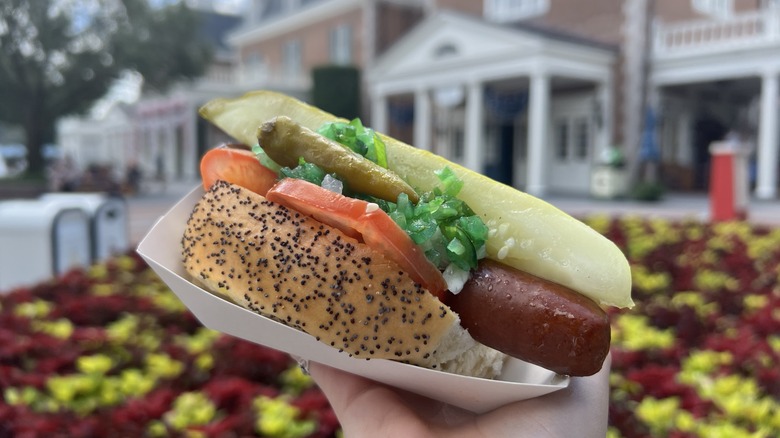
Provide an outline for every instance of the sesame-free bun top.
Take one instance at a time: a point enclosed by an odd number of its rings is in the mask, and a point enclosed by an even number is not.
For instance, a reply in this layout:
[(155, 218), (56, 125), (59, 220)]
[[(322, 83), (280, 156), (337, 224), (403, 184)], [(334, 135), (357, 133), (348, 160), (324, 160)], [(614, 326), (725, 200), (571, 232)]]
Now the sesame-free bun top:
[[(364, 244), (319, 221), (290, 210), (240, 186), (218, 181), (197, 203), (190, 217), (182, 240), (184, 265), (189, 274), (212, 291), (228, 297), (236, 303), (312, 335), (322, 342), (358, 358), (377, 358), (397, 360), (432, 367), (445, 360), (454, 359), (476, 344), (459, 324), (458, 316), (391, 262)], [(448, 350), (447, 357), (433, 358), (439, 346)]]

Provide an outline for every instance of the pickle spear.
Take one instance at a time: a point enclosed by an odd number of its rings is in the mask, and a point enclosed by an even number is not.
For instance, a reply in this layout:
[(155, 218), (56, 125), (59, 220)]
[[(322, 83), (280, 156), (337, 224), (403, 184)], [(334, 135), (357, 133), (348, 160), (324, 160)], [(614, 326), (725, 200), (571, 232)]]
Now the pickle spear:
[(287, 116), (279, 116), (263, 123), (257, 131), (258, 142), (269, 157), (280, 165), (292, 168), (297, 166), (301, 157), (307, 162), (315, 164), (327, 172), (336, 174), (345, 180), (351, 190), (369, 195), (392, 202), (396, 202), (399, 194), (405, 193), (413, 203), (418, 202), (419, 197), (412, 187), (397, 175), (341, 145), (295, 122)]

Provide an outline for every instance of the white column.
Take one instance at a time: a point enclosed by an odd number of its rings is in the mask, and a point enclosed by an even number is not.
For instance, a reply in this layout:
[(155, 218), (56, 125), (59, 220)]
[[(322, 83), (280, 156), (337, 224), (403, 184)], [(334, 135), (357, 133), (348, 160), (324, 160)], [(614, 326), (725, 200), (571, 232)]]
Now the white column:
[(484, 122), (483, 117), (483, 88), (481, 83), (475, 81), (468, 84), (465, 119), (464, 146), (465, 155), (464, 160), (464, 166), (479, 173), (483, 173), (484, 151), (483, 126)]
[(597, 126), (597, 130), (596, 142), (594, 150), (596, 161), (600, 158), (604, 156), (604, 152), (608, 150), (613, 144), (613, 129), (614, 115), (613, 95), (611, 87), (612, 82), (611, 75), (609, 79), (598, 84), (596, 91), (596, 97), (600, 112), (597, 116), (601, 121), (601, 126)]
[(162, 132), (163, 137), (162, 152), (165, 159), (165, 172), (167, 181), (172, 181), (176, 179), (175, 171), (176, 161), (181, 158), (177, 156), (176, 138), (175, 131), (178, 126), (174, 121), (170, 120), (170, 116), (166, 116), (168, 121)]
[(778, 178), (777, 172), (778, 156), (778, 116), (777, 112), (778, 106), (778, 71), (769, 71), (762, 74), (762, 80), (757, 158), (757, 182), (755, 192), (756, 197), (763, 199), (771, 199), (776, 197)]
[(199, 176), (197, 172), (199, 160), (198, 151), (197, 122), (197, 107), (188, 103), (187, 106), (188, 109), (185, 115), (183, 140), (186, 157), (185, 163), (183, 167), (185, 180), (197, 180)]
[(530, 79), (528, 126), (527, 181), (525, 191), (538, 197), (545, 193), (547, 184), (545, 177), (547, 165), (546, 160), (546, 142), (549, 116), (550, 86), (550, 80), (547, 72), (534, 72)]
[(159, 128), (155, 122), (150, 123), (146, 134), (149, 136), (149, 142), (151, 154), (151, 163), (152, 174), (156, 178), (162, 176), (158, 172), (162, 170), (158, 167), (159, 158), (162, 153), (160, 142), (160, 137)]
[(423, 88), (416, 90), (414, 99), (414, 134), (413, 145), (418, 148), (427, 150), (431, 150), (431, 100), (429, 91)]
[(383, 94), (376, 93), (373, 97), (371, 103), (371, 128), (380, 133), (387, 134), (388, 128), (387, 105), (388, 105), (387, 96)]

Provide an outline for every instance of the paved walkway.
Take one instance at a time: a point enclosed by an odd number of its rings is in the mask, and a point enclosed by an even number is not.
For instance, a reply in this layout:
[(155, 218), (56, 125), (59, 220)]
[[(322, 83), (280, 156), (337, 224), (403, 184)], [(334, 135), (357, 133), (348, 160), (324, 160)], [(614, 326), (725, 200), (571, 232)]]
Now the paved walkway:
[[(686, 219), (691, 218), (706, 221), (710, 219), (710, 202), (706, 194), (686, 194), (674, 193), (665, 195), (663, 199), (657, 202), (643, 202), (632, 200), (617, 200), (611, 201), (595, 199), (584, 197), (571, 197), (551, 196), (546, 200), (572, 215), (580, 217), (593, 214), (626, 215), (639, 215), (647, 217), (659, 217), (673, 219)], [(780, 200), (769, 201), (751, 200), (748, 209), (748, 220), (753, 223), (780, 226)]]
[[(709, 209), (710, 205), (708, 197), (704, 194), (668, 194), (659, 202), (640, 202), (632, 200), (619, 200), (609, 201), (583, 197), (561, 196), (549, 196), (544, 199), (577, 218), (595, 214), (620, 215), (640, 215), (646, 217), (659, 217), (673, 219), (681, 219), (692, 218), (700, 220), (708, 220), (710, 216)], [(199, 183), (196, 182), (170, 184), (164, 192), (146, 194), (128, 199), (130, 240), (135, 246), (155, 222), (186, 193)], [(768, 201), (751, 200), (747, 219), (754, 223), (780, 226), (780, 200)]]

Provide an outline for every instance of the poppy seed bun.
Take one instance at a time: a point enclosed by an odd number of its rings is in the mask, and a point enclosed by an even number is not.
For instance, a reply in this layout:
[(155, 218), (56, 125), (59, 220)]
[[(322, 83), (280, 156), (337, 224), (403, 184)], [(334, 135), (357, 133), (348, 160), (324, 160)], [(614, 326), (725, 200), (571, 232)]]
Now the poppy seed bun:
[(190, 217), (182, 240), (184, 265), (189, 274), (208, 289), (220, 294), (249, 309), (315, 336), (318, 340), (358, 358), (389, 359), (471, 375), (493, 377), (499, 373), (504, 359), (503, 355), (478, 343), (460, 326), (458, 315), (414, 281), (395, 264), (364, 244), (321, 222), (288, 209), (240, 186), (218, 181), (197, 203)]

